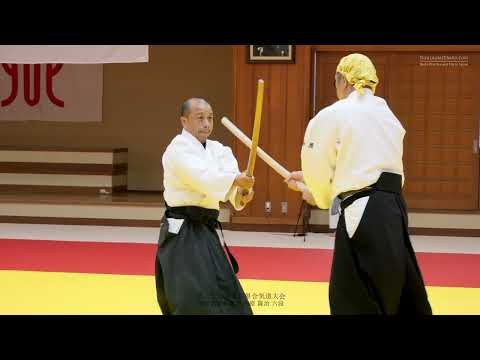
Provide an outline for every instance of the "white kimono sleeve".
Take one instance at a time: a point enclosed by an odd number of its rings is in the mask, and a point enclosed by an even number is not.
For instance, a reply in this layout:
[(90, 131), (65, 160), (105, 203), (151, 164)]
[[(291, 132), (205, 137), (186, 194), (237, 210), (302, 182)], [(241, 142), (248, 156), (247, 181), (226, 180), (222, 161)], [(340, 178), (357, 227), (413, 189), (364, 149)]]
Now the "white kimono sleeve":
[(207, 161), (203, 158), (201, 153), (196, 152), (194, 148), (185, 146), (168, 153), (173, 166), (174, 170), (184, 184), (188, 185), (192, 190), (205, 195), (218, 202), (225, 201), (225, 199), (230, 192), (233, 183), (238, 173), (232, 171), (218, 170), (210, 166)]
[[(220, 162), (220, 166), (224, 171), (234, 173), (236, 177), (240, 173), (238, 163), (233, 154), (230, 147), (223, 146), (221, 155), (219, 160)], [(244, 205), (240, 205), (238, 193), (238, 186), (233, 186), (227, 194), (223, 202), (229, 201), (235, 209), (235, 210), (240, 211), (246, 206)]]
[(305, 133), (304, 142), (301, 153), (302, 168), (306, 185), (312, 194), (318, 207), (322, 209), (329, 209), (331, 204), (332, 183), (336, 162), (336, 143), (337, 137), (336, 122), (332, 113), (326, 108), (318, 113), (310, 122)]

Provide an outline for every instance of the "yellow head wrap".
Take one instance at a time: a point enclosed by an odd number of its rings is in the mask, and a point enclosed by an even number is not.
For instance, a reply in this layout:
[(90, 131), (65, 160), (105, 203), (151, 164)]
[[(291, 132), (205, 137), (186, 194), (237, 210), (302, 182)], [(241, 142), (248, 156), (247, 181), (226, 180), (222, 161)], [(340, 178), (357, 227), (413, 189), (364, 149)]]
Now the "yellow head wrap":
[(337, 67), (336, 71), (344, 76), (348, 83), (352, 85), (358, 93), (363, 94), (365, 85), (371, 87), (374, 94), (379, 81), (377, 76), (375, 67), (369, 58), (361, 54), (355, 53), (347, 56), (343, 57)]

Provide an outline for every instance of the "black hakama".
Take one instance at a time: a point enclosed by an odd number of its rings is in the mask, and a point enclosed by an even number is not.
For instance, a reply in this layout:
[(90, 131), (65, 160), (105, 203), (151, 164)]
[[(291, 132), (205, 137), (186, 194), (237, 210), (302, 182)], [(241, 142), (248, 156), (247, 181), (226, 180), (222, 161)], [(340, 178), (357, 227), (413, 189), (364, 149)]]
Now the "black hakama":
[(402, 176), (391, 173), (383, 173), (376, 184), (372, 185), (372, 189), (359, 192), (341, 202), (342, 211), (361, 197), (370, 196), (359, 225), (352, 238), (348, 236), (343, 211), (340, 216), (336, 234), (329, 290), (330, 309), (332, 314), (400, 314), (427, 315), (432, 314), (423, 279), (409, 238), (407, 210), (402, 194)]
[[(168, 207), (162, 221), (156, 258), (156, 266), (155, 273), (158, 302), (164, 315), (252, 315), (252, 310), (240, 283), (236, 276), (238, 265), (226, 247), (230, 262), (227, 258), (217, 233), (219, 211), (192, 206), (182, 207)], [(170, 233), (167, 218), (185, 219), (177, 235)]]

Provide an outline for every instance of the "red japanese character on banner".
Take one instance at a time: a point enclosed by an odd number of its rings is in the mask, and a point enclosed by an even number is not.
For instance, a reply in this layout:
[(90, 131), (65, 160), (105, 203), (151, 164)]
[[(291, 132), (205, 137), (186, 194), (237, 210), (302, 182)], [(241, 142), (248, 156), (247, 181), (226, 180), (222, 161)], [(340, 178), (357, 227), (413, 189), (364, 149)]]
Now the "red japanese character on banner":
[[(33, 83), (31, 77), (30, 64), (23, 64), (23, 77), (24, 99), (27, 104), (32, 107), (38, 105), (40, 98), (40, 87), (41, 73), (40, 64), (33, 64)], [(19, 75), (18, 64), (2, 64), (3, 69), (11, 78), (11, 91), (9, 96), (1, 101), (1, 106), (4, 107), (8, 106), (14, 102), (18, 94), (19, 82)], [(59, 107), (64, 107), (64, 101), (56, 97), (53, 92), (53, 77), (57, 75), (62, 68), (64, 64), (47, 64), (45, 75), (47, 96), (53, 104)]]

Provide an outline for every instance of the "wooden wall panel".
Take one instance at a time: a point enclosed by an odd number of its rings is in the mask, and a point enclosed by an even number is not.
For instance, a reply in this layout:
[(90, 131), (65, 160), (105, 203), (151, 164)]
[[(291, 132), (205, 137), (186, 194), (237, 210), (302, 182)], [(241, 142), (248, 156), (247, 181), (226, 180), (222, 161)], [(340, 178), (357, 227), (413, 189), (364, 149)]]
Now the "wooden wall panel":
[[(250, 137), (252, 132), (258, 79), (262, 78), (265, 82), (265, 90), (261, 132), (259, 146), (286, 168), (291, 171), (300, 169), (300, 154), (304, 131), (310, 116), (310, 77), (311, 59), (310, 46), (296, 46), (296, 64), (246, 64), (246, 46), (234, 46), (234, 118), (230, 119), (245, 133)], [(256, 180), (255, 193), (255, 199), (243, 212), (233, 212), (232, 223), (253, 224), (294, 224), (297, 219), (300, 206), (302, 202), (300, 194), (288, 190), (281, 177), (266, 165), (259, 157), (256, 163), (255, 174)], [(249, 151), (240, 141), (234, 140), (233, 148), (241, 168), (245, 168), (248, 160)], [(271, 202), (271, 213), (266, 213), (265, 206), (266, 201)], [(287, 202), (287, 213), (282, 213), (281, 202)]]

